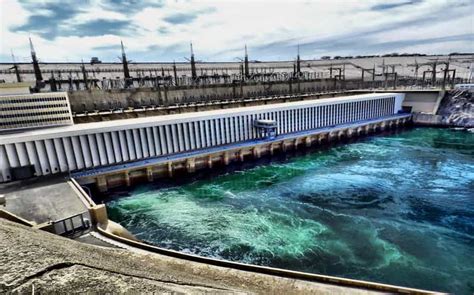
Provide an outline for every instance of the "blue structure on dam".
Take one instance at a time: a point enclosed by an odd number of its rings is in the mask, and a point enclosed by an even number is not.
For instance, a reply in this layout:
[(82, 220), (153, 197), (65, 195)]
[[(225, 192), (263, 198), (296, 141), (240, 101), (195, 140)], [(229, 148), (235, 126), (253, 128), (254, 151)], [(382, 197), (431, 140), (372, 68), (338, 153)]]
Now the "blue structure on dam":
[[(404, 93), (385, 93), (381, 94), (368, 94), (325, 99), (201, 112), (83, 124), (46, 129), (27, 131), (18, 134), (4, 135), (0, 138), (0, 183), (16, 179), (16, 175), (29, 175), (18, 171), (30, 170), (30, 176), (38, 176), (77, 171), (83, 171), (160, 157), (166, 157), (178, 154), (195, 151), (204, 153), (209, 149), (220, 147), (231, 147), (236, 144), (248, 142), (257, 144), (263, 140), (274, 140), (302, 132), (310, 133), (325, 128), (335, 128), (342, 125), (373, 120), (389, 119), (401, 112)], [(270, 129), (262, 132), (263, 124)]]

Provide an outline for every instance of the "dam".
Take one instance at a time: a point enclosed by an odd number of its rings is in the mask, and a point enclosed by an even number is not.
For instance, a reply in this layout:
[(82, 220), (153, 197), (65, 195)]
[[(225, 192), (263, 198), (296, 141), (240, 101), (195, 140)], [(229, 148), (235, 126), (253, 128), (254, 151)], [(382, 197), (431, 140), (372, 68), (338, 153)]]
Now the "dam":
[[(88, 176), (91, 170), (93, 175), (96, 171), (110, 172), (114, 169), (122, 170), (128, 167), (116, 165), (141, 160), (166, 158), (181, 153), (195, 151), (206, 154), (209, 149), (220, 147), (231, 147), (235, 144), (249, 142), (253, 148), (252, 153), (257, 155), (261, 152), (253, 146), (262, 141), (266, 142), (289, 138), (301, 132), (305, 133), (300, 135), (311, 144), (311, 135), (320, 129), (325, 131), (326, 141), (328, 136), (352, 136), (360, 126), (345, 126), (350, 135), (343, 133), (335, 127), (356, 123), (366, 126), (375, 123), (371, 128), (381, 128), (409, 120), (410, 115), (399, 114), (402, 109), (403, 94), (387, 93), (385, 94), (369, 94), (299, 102), (194, 113), (95, 123), (88, 123), (48, 129), (37, 130), (2, 136), (0, 144), (0, 182), (11, 181), (15, 170), (20, 169), (30, 169), (31, 175), (40, 176), (78, 171), (84, 171), (76, 176)], [(269, 120), (275, 124), (273, 128), (274, 136), (269, 138), (266, 130), (254, 124), (259, 119)], [(102, 191), (107, 189), (107, 180), (101, 175), (96, 180)], [(149, 167), (150, 178), (153, 178), (153, 170)], [(331, 127), (337, 129), (336, 133), (331, 133)]]
[[(342, 70), (336, 77), (331, 64), (329, 76), (304, 77), (297, 74), (290, 80), (274, 81), (269, 75), (264, 82), (252, 76), (231, 84), (208, 84), (191, 79), (183, 85), (156, 85), (150, 88), (135, 79), (129, 85), (126, 78), (110, 89), (89, 89), (89, 83), (67, 92), (60, 88), (50, 93), (27, 82), (0, 85), (1, 120), (0, 141), (0, 217), (28, 227), (94, 245), (123, 250), (125, 258), (131, 253), (161, 254), (166, 261), (183, 263), (188, 274), (203, 266), (223, 270), (239, 271), (235, 276), (225, 277), (226, 286), (233, 286), (235, 279), (248, 279), (254, 284), (264, 276), (276, 283), (259, 290), (296, 290), (286, 284), (290, 279), (313, 291), (428, 293), (424, 289), (468, 294), (471, 288), (468, 282), (472, 231), (471, 174), (464, 172), (472, 170), (472, 135), (466, 131), (441, 130), (416, 127), (420, 124), (442, 123), (451, 126), (471, 124), (470, 97), (466, 90), (446, 90), (444, 86), (463, 79), (448, 78), (435, 82), (443, 88), (396, 88), (403, 80), (387, 80), (373, 80), (369, 89), (357, 80), (345, 80)], [(454, 194), (456, 201), (445, 198)], [(448, 255), (443, 248), (453, 249)]]

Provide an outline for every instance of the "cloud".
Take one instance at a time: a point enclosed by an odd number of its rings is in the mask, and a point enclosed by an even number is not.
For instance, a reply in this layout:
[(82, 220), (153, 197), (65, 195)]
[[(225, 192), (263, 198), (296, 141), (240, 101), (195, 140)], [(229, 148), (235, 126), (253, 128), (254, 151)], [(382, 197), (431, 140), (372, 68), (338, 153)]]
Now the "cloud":
[(72, 5), (50, 2), (33, 2), (21, 1), (20, 3), (24, 9), (35, 12), (28, 17), (26, 23), (12, 29), (13, 32), (25, 32), (37, 34), (44, 38), (50, 39), (54, 39), (57, 35), (61, 33), (60, 27), (58, 25), (62, 22), (73, 17), (80, 12), (80, 8), (76, 5)]
[(189, 41), (193, 42), (197, 58), (204, 61), (228, 61), (243, 56), (244, 43), (248, 45), (250, 59), (275, 60), (294, 59), (297, 44), (301, 44), (301, 58), (313, 58), (325, 55), (353, 55), (413, 50), (423, 53), (447, 53), (455, 51), (472, 51), (473, 3), (468, 0), (381, 0), (359, 1), (331, 1), (315, 0), (311, 1), (273, 2), (269, 0), (243, 1), (209, 1), (95, 0), (68, 1), (50, 0), (33, 1), (19, 0), (0, 0), (0, 61), (10, 61), (10, 48), (21, 61), (29, 61), (28, 36), (32, 37), (39, 57), (44, 61), (72, 61), (97, 56), (104, 61), (116, 61), (116, 56), (120, 54), (120, 40), (124, 41), (129, 58), (138, 61), (184, 61), (183, 56), (189, 56)]
[(149, 7), (164, 7), (164, 1), (156, 0), (102, 0), (99, 5), (105, 10), (118, 12), (129, 15), (137, 12)]
[(410, 0), (412, 1), (395, 2), (391, 3), (389, 2), (377, 4), (371, 7), (372, 10), (379, 11), (388, 10), (405, 6), (410, 6), (422, 2), (422, 0)]
[(100, 19), (78, 25), (70, 30), (72, 31), (66, 31), (62, 33), (62, 36), (68, 35), (81, 36), (100, 36), (110, 34), (114, 34), (119, 33), (123, 34), (128, 30), (131, 35), (133, 30), (128, 21), (104, 20)]
[(196, 19), (197, 17), (197, 15), (189, 13), (178, 13), (174, 14), (164, 17), (164, 21), (165, 21), (172, 24), (181, 24), (190, 23)]

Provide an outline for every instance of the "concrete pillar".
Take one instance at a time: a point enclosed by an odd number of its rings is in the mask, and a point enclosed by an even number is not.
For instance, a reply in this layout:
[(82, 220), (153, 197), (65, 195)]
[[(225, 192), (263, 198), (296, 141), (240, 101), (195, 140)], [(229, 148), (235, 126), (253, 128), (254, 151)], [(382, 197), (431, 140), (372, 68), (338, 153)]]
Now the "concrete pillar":
[(348, 138), (352, 138), (355, 133), (355, 129), (353, 129), (349, 128), (348, 130), (347, 128), (346, 134)]
[(207, 164), (209, 169), (212, 169), (213, 165), (212, 156), (208, 156)]
[(309, 136), (305, 138), (305, 141), (306, 147), (311, 147), (312, 143), (312, 139), (311, 136)]
[(100, 163), (102, 165), (107, 165), (108, 163), (108, 157), (104, 138), (105, 134), (103, 133), (96, 133), (95, 136), (95, 140), (99, 151)]
[[(26, 142), (26, 147), (29, 158), (30, 163), (35, 166), (34, 167), (36, 176), (38, 176), (42, 175), (40, 163), (37, 155), (36, 148), (34, 144), (34, 142)], [(0, 159), (1, 157), (1, 148), (0, 146)], [(72, 148), (68, 151), (72, 153)], [(7, 161), (5, 157), (5, 165)], [(0, 161), (1, 164), (2, 162), (3, 161)], [(74, 168), (75, 170), (75, 165)]]
[(93, 224), (105, 224), (108, 222), (108, 218), (106, 208), (107, 207), (103, 204), (99, 204), (101, 205), (97, 205), (89, 209), (89, 211), (92, 221)]
[[(45, 139), (44, 141), (48, 158), (51, 170), (51, 173), (56, 173), (60, 172), (59, 164), (55, 148), (54, 147), (54, 143), (52, 139)], [(8, 148), (7, 151), (8, 153)]]
[(153, 174), (153, 170), (152, 167), (147, 167), (146, 169), (147, 179), (149, 182), (153, 182), (154, 178)]
[(252, 149), (253, 157), (258, 159), (259, 158), (261, 157), (261, 151), (259, 146), (256, 146)]
[(65, 172), (69, 170), (65, 152), (64, 149), (63, 143), (60, 138), (54, 138), (53, 141), (57, 156), (59, 164), (59, 167), (61, 172)]
[(229, 154), (228, 152), (224, 152), (222, 157), (223, 163), (224, 165), (228, 165), (230, 163)]
[(323, 134), (318, 134), (317, 137), (318, 144), (322, 144), (324, 140), (324, 138)]
[(168, 175), (170, 178), (173, 177), (173, 166), (172, 162), (169, 162), (167, 163)]
[(369, 125), (365, 125), (364, 127), (364, 131), (365, 135), (368, 135), (370, 132), (370, 123)]
[(108, 188), (106, 178), (105, 176), (98, 176), (96, 179), (96, 183), (97, 187), (100, 192), (107, 192)]
[(343, 139), (345, 136), (345, 132), (344, 130), (340, 130), (337, 134), (337, 138), (339, 141)]
[[(1, 175), (0, 179), (3, 178), (3, 181), (7, 181), (11, 180), (10, 167), (8, 163), (8, 160), (6, 150), (4, 146), (2, 145), (0, 145), (0, 177)], [(36, 175), (39, 176), (40, 174)]]
[(244, 150), (243, 149), (239, 151), (239, 156), (238, 156), (240, 161), (243, 162), (244, 160)]
[(189, 158), (188, 160), (187, 158), (186, 165), (186, 169), (188, 173), (194, 173), (196, 171), (195, 164), (195, 158)]
[(94, 134), (88, 134), (87, 137), (90, 148), (90, 152), (92, 160), (92, 163), (94, 167), (100, 166), (100, 158), (99, 151), (96, 140)]
[(129, 186), (130, 188), (131, 184), (129, 173), (127, 170), (124, 174), (124, 178), (125, 184), (128, 188)]

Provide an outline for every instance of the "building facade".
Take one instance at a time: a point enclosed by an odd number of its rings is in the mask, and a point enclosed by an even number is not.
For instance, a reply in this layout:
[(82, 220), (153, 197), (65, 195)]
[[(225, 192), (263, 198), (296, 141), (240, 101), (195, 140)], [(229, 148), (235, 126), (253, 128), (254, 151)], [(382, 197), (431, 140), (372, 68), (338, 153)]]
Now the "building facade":
[(16, 177), (11, 172), (22, 167), (30, 167), (36, 176), (52, 174), (63, 172), (84, 170), (136, 161), (148, 158), (166, 156), (183, 152), (199, 150), (242, 142), (265, 140), (253, 123), (257, 120), (273, 120), (276, 125), (276, 139), (280, 135), (323, 128), (389, 116), (398, 113), (401, 109), (404, 94), (386, 93), (382, 94), (370, 94), (279, 104), (162, 116), (104, 122), (81, 124), (70, 126), (31, 131), (16, 135), (0, 136), (0, 182), (9, 181)]
[(73, 120), (68, 97), (67, 92), (59, 92), (55, 93), (20, 94), (10, 95), (0, 95), (0, 131), (31, 128), (47, 127), (68, 125), (73, 124)]

